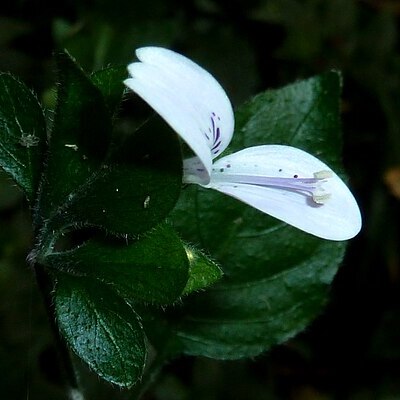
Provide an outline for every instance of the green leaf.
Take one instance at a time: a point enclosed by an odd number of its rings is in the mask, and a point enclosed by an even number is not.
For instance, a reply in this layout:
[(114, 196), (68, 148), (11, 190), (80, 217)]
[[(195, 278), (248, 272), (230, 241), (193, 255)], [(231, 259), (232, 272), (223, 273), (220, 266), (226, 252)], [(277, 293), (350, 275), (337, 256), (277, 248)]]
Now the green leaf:
[(235, 115), (236, 123), (236, 131), (229, 148), (230, 152), (237, 151), (246, 147), (265, 144), (278, 144), (289, 145), (306, 150), (322, 160), (335, 169), (341, 168), (341, 159), (342, 141), (340, 131), (339, 106), (342, 81), (341, 74), (337, 71), (331, 71), (310, 79), (304, 80), (277, 90), (269, 90), (256, 96), (238, 109)]
[[(94, 80), (102, 90), (100, 91), (67, 54), (60, 54), (58, 60), (60, 75), (58, 101), (53, 130), (50, 141), (49, 156), (43, 182), (40, 200), (35, 221), (37, 227), (44, 225), (41, 231), (42, 236), (48, 239), (39, 241), (47, 244), (53, 241), (54, 233), (84, 226), (94, 226), (115, 234), (136, 235), (150, 229), (162, 221), (174, 206), (179, 196), (182, 179), (182, 167), (180, 145), (176, 135), (166, 128), (155, 125), (156, 119), (147, 124), (127, 138), (121, 146), (111, 152), (110, 137), (112, 128), (110, 112), (107, 107), (115, 107), (116, 94), (119, 90), (116, 81), (120, 71), (116, 70), (95, 74)], [(102, 95), (106, 94), (107, 106)]]
[(111, 290), (96, 280), (60, 275), (58, 277), (54, 298), (57, 322), (62, 333), (69, 345), (78, 356), (83, 360), (100, 376), (107, 381), (123, 387), (129, 387), (133, 385), (141, 378), (145, 364), (146, 356), (145, 336), (139, 318), (129, 305)]
[(170, 304), (177, 300), (182, 294), (188, 279), (188, 258), (181, 242), (173, 230), (167, 225), (161, 225), (134, 242), (129, 243), (124, 240), (105, 241), (91, 240), (79, 247), (68, 251), (50, 254), (44, 261), (45, 265), (52, 268), (70, 273), (75, 275), (98, 279), (111, 285), (123, 297), (130, 301), (138, 301), (155, 304)]
[[(307, 249), (307, 240), (293, 230), (289, 230), (278, 232), (279, 238), (284, 241), (279, 245), (272, 247), (279, 239), (274, 240), (260, 235), (245, 237), (240, 241), (244, 251), (249, 254), (249, 265), (255, 258), (260, 245), (251, 246), (250, 241), (263, 241), (265, 254), (260, 254), (259, 268), (265, 268), (264, 274), (256, 279), (232, 279), (211, 288), (203, 295), (191, 298), (182, 311), (184, 316), (179, 322), (177, 329), (177, 338), (180, 343), (182, 351), (188, 354), (224, 359), (234, 359), (253, 356), (291, 338), (306, 327), (321, 311), (326, 304), (329, 286), (343, 257), (344, 245), (340, 243), (328, 242), (318, 244), (310, 242), (311, 247)], [(296, 248), (284, 246), (291, 240), (297, 240), (301, 253), (301, 260), (296, 259)], [(233, 265), (224, 263), (226, 276), (233, 269)], [(239, 263), (234, 266), (245, 271), (244, 265)], [(279, 255), (283, 252), (288, 254), (287, 261)], [(232, 243), (239, 244), (239, 238)]]
[[(224, 279), (204, 293), (189, 297), (182, 308), (176, 314), (171, 329), (176, 335), (176, 341), (184, 353), (226, 359), (253, 356), (292, 337), (305, 328), (322, 310), (328, 299), (329, 287), (344, 255), (345, 243), (325, 241), (302, 232), (268, 216), (234, 199), (214, 191), (191, 186), (185, 189), (172, 217), (172, 221), (184, 239), (206, 249), (214, 257), (224, 270)], [(262, 144), (290, 144), (309, 151), (335, 167), (340, 165), (339, 99), (340, 89), (340, 75), (333, 71), (280, 89), (266, 92), (257, 96), (238, 110), (235, 136), (230, 150), (234, 151), (244, 147)]]
[(46, 125), (42, 109), (36, 98), (27, 87), (12, 76), (4, 73), (0, 73), (0, 166), (13, 177), (16, 182), (24, 191), (29, 201), (33, 203), (38, 188), (40, 175), (42, 170), (43, 157), (46, 146)]
[(217, 264), (199, 250), (192, 246), (186, 245), (186, 251), (189, 262), (189, 278), (182, 294), (187, 294), (204, 289), (221, 279), (224, 274)]
[(58, 69), (58, 83), (57, 104), (54, 119), (54, 123), (49, 142), (49, 153), (42, 188), (36, 224), (40, 224), (42, 220), (46, 220), (55, 214), (72, 193), (90, 177), (101, 165), (108, 150), (112, 126), (110, 116), (101, 93), (85, 74), (67, 54), (61, 52), (56, 58)]
[(182, 166), (180, 146), (176, 133), (159, 126), (158, 122), (148, 124), (127, 139), (117, 152), (101, 170), (70, 196), (69, 201), (58, 217), (65, 218), (65, 223), (80, 225), (95, 226), (116, 233), (134, 235), (147, 231), (164, 220), (167, 215), (175, 205), (178, 199), (182, 183)]
[(100, 89), (106, 102), (107, 107), (110, 111), (111, 115), (113, 115), (119, 107), (125, 87), (123, 83), (124, 79), (126, 79), (128, 74), (126, 66), (113, 66), (94, 72), (91, 76), (91, 78), (96, 87)]

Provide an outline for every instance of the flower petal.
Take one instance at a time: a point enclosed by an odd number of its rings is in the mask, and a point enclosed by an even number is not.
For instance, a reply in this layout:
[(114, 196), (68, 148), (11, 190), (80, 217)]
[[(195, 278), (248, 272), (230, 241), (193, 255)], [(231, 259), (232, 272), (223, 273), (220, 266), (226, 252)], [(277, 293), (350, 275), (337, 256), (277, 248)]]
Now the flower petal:
[(141, 62), (136, 62), (129, 65), (128, 70), (131, 76), (124, 83), (146, 101), (182, 138), (200, 159), (209, 174), (213, 158), (220, 154), (228, 145), (232, 137), (234, 126), (234, 119), (232, 107), (226, 94), (218, 82), (206, 71), (196, 64), (185, 57), (170, 50), (154, 47), (145, 47), (137, 50), (136, 55)]
[(235, 174), (239, 175), (287, 178), (312, 178), (316, 172), (330, 170), (328, 166), (313, 156), (299, 149), (287, 146), (273, 145), (265, 145), (248, 148), (220, 159), (214, 165), (210, 184), (205, 187), (212, 188), (236, 198), (268, 214), (313, 235), (326, 239), (335, 240), (346, 240), (355, 236), (361, 230), (361, 217), (359, 208), (352, 194), (344, 183), (335, 173), (323, 183), (323, 189), (332, 196), (323, 204), (318, 204), (313, 201), (312, 197), (300, 192), (276, 187), (258, 185), (234, 182)]

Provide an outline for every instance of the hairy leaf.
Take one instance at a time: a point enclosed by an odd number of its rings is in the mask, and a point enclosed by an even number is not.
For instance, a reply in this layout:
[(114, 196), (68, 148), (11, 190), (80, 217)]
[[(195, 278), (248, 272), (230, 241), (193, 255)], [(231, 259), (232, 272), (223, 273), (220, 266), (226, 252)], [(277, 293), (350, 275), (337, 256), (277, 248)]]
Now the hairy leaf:
[(61, 53), (56, 57), (59, 78), (57, 96), (57, 104), (54, 119), (54, 123), (49, 142), (49, 153), (43, 182), (38, 210), (38, 224), (56, 214), (74, 191), (88, 179), (101, 165), (108, 151), (111, 132), (111, 120), (101, 93), (71, 58), (66, 53)]
[(58, 325), (63, 335), (74, 352), (92, 368), (96, 373), (107, 381), (123, 387), (131, 387), (141, 376), (145, 365), (146, 355), (145, 338), (142, 327), (137, 315), (127, 303), (106, 286), (92, 279), (73, 277), (59, 274), (54, 299)]
[(46, 125), (42, 109), (36, 98), (27, 87), (12, 76), (4, 73), (0, 73), (0, 167), (10, 174), (15, 181), (24, 191), (29, 201), (34, 201), (38, 187), (46, 145)]
[(186, 251), (189, 262), (189, 278), (185, 287), (183, 294), (187, 294), (204, 289), (221, 279), (224, 274), (217, 264), (199, 250), (191, 246), (186, 245)]
[(112, 128), (110, 108), (115, 108), (117, 99), (121, 94), (121, 85), (117, 82), (121, 73), (119, 69), (94, 74), (92, 82), (67, 54), (62, 53), (58, 58), (59, 75), (58, 100), (53, 129), (50, 140), (49, 154), (35, 221), (37, 227), (45, 226), (41, 229), (42, 236), (47, 238), (45, 242), (49, 243), (54, 233), (89, 226), (98, 227), (108, 232), (123, 235), (136, 235), (152, 228), (162, 221), (174, 206), (179, 196), (182, 179), (182, 171), (180, 145), (175, 134), (150, 122), (126, 138), (123, 145), (111, 147), (110, 142)]
[(91, 75), (91, 79), (97, 88), (102, 92), (107, 106), (112, 116), (118, 108), (120, 104), (125, 87), (123, 81), (128, 75), (127, 71), (126, 66), (111, 66), (95, 72)]
[(57, 270), (61, 270), (77, 276), (83, 276), (99, 280), (109, 284), (129, 301), (162, 304), (172, 303), (180, 297), (188, 279), (188, 258), (181, 242), (172, 229), (167, 225), (161, 225), (138, 240), (127, 242), (123, 240), (105, 241), (91, 240), (79, 247), (68, 251), (50, 254), (45, 261), (46, 265)]

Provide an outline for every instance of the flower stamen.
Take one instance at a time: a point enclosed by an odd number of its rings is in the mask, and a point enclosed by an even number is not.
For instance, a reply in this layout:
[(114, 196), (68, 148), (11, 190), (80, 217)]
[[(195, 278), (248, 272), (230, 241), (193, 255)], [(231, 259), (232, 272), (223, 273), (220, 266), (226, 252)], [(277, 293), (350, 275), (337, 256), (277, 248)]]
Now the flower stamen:
[(325, 204), (327, 200), (331, 197), (330, 193), (325, 191), (322, 186), (327, 180), (333, 176), (331, 171), (321, 171), (315, 172), (313, 178), (300, 178), (297, 174), (290, 178), (270, 177), (255, 175), (248, 175), (224, 173), (224, 171), (213, 169), (214, 180), (219, 180), (222, 182), (236, 183), (268, 187), (284, 189), (301, 193), (310, 196), (316, 204)]

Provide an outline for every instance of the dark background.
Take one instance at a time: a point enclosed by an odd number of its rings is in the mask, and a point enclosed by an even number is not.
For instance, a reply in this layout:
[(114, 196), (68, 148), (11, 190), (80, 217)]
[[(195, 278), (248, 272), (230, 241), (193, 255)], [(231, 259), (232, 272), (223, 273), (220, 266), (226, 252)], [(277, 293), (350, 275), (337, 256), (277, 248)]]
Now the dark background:
[[(168, 400), (259, 399), (400, 399), (399, 205), (400, 193), (400, 77), (399, 30), (400, 2), (387, 0), (248, 0), (216, 1), (210, 0), (166, 1), (158, 0), (136, 1), (36, 1), (20, 0), (6, 3), (0, 7), (0, 70), (11, 72), (33, 89), (47, 108), (54, 106), (54, 71), (52, 52), (66, 47), (88, 72), (110, 64), (125, 64), (134, 59), (134, 49), (142, 45), (161, 45), (181, 51), (213, 73), (226, 89), (234, 104), (238, 105), (260, 91), (281, 86), (333, 68), (343, 71), (344, 86), (341, 106), (344, 138), (344, 162), (352, 188), (362, 209), (364, 224), (361, 234), (350, 243), (345, 261), (335, 280), (328, 308), (307, 330), (292, 340), (253, 360), (222, 362), (205, 359), (182, 358), (168, 366), (146, 399)], [(0, 398), (5, 399), (64, 399), (56, 364), (54, 345), (33, 275), (25, 261), (31, 242), (29, 218), (22, 196), (4, 174), (0, 172)], [(112, 399), (125, 397), (118, 391), (105, 384), (95, 398)], [(92, 376), (87, 383), (93, 386), (98, 382)]]

